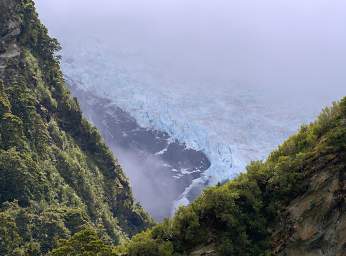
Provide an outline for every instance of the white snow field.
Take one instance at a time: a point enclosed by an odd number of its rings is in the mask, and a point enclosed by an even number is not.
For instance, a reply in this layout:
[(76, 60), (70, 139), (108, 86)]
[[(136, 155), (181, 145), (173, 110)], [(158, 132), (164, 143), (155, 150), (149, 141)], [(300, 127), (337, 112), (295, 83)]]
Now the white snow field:
[(194, 149), (201, 150), (208, 156), (211, 165), (202, 178), (196, 179), (175, 204), (189, 204), (186, 194), (193, 189), (207, 184), (212, 185), (232, 178), (239, 174), (251, 160), (265, 159), (267, 154), (303, 124), (312, 121), (324, 106), (346, 95), (346, 29), (345, 1), (304, 0), (276, 1), (272, 0), (238, 1), (233, 0), (199, 1), (165, 0), (93, 1), (43, 0), (37, 2), (42, 17), (52, 34), (60, 40), (63, 46), (62, 65), (65, 75), (77, 82), (84, 89), (111, 100), (118, 106), (132, 115), (141, 126), (163, 131)]

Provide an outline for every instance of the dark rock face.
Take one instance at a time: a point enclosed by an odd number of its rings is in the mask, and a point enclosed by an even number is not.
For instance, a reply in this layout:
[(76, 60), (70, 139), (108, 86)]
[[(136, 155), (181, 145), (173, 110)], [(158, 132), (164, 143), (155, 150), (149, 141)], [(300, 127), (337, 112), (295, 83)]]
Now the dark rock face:
[(20, 54), (19, 49), (17, 43), (17, 37), (20, 33), (20, 26), (19, 19), (14, 14), (15, 7), (16, 5), (15, 1), (8, 1), (2, 0), (4, 1), (0, 1), (0, 10), (6, 10), (6, 12), (2, 12), (0, 16), (0, 75), (2, 76), (7, 64), (12, 58), (16, 57)]
[(341, 256), (346, 254), (346, 238), (345, 234), (346, 230), (346, 207), (345, 203), (346, 195), (345, 155), (344, 153), (332, 155), (327, 157), (320, 157), (313, 167), (315, 171), (311, 177), (305, 183), (308, 188), (306, 192), (293, 200), (289, 204), (286, 208), (275, 227), (275, 231), (272, 237), (273, 250), (275, 255), (285, 256), (306, 255), (326, 255), (330, 256), (335, 255)]
[[(184, 191), (191, 183), (195, 179), (200, 177), (202, 173), (210, 167), (210, 162), (203, 152), (193, 150), (188, 148), (184, 144), (172, 139), (167, 133), (160, 131), (147, 129), (139, 126), (136, 120), (109, 100), (95, 96), (93, 93), (79, 89), (77, 84), (72, 81), (69, 81), (73, 94), (77, 97), (81, 105), (83, 111), (91, 122), (98, 127), (107, 143), (118, 157), (126, 172), (130, 179), (135, 196), (141, 203), (152, 215), (155, 219), (159, 220), (169, 216), (172, 212), (172, 204)], [(188, 199), (194, 199), (197, 195), (191, 195)]]

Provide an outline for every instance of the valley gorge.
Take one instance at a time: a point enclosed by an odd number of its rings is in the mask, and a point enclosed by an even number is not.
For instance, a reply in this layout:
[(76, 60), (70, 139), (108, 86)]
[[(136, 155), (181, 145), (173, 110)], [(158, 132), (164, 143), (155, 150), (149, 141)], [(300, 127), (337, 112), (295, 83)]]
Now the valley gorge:
[[(0, 256), (172, 256), (230, 256), (234, 255), (245, 256), (269, 255), (290, 256), (302, 255), (313, 256), (345, 256), (346, 250), (346, 97), (323, 109), (315, 121), (304, 125), (268, 155), (265, 160), (252, 161), (231, 179), (208, 183), (215, 178), (205, 175), (212, 165), (212, 159), (202, 150), (195, 149), (164, 131), (146, 128), (128, 112), (107, 99), (81, 89), (76, 78), (62, 74), (60, 63), (60, 46), (57, 40), (49, 36), (47, 28), (40, 22), (33, 0), (0, 0)], [(221, 176), (229, 177), (232, 163), (226, 159)], [(145, 180), (151, 187), (140, 190), (131, 188), (131, 182), (139, 184)], [(183, 194), (189, 204), (178, 209), (172, 203), (180, 199)], [(185, 192), (194, 180), (199, 180), (203, 184)], [(218, 145), (219, 153), (229, 152), (229, 148)], [(142, 206), (152, 212), (151, 217)], [(135, 173), (130, 171), (140, 165)]]

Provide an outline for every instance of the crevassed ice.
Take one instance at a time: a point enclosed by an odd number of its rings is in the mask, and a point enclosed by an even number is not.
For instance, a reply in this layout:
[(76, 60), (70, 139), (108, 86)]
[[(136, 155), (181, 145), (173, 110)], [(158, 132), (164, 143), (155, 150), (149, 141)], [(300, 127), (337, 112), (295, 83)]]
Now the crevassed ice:
[[(257, 98), (261, 95), (260, 91), (252, 92), (231, 83), (227, 85), (216, 85), (202, 81), (176, 81), (160, 75), (159, 69), (145, 65), (131, 61), (131, 54), (126, 52), (118, 56), (111, 55), (98, 41), (93, 44), (89, 40), (88, 45), (84, 46), (64, 48), (62, 68), (66, 76), (70, 77), (75, 81), (85, 90), (91, 90), (97, 95), (110, 99), (118, 106), (132, 115), (141, 126), (156, 129), (167, 132), (171, 137), (185, 143), (190, 148), (203, 151), (209, 158), (211, 166), (200, 179), (195, 180), (178, 201), (177, 205), (190, 203), (186, 196), (193, 187), (207, 183), (211, 185), (233, 178), (241, 171), (250, 160), (261, 159), (286, 137), (296, 129), (299, 123), (308, 119), (305, 115), (298, 117), (285, 109), (274, 109), (259, 103)], [(312, 113), (306, 113), (310, 117)]]
[(175, 96), (180, 97), (180, 95), (172, 95), (171, 92), (164, 92), (153, 86), (154, 81), (149, 77), (136, 79), (135, 74), (128, 74), (126, 70), (116, 65), (99, 51), (94, 53), (87, 49), (82, 49), (73, 55), (64, 52), (65, 57), (62, 66), (65, 75), (72, 78), (81, 86), (86, 90), (92, 90), (95, 94), (112, 100), (116, 105), (129, 112), (138, 122), (141, 126), (156, 129), (167, 132), (173, 138), (185, 143), (189, 147), (197, 150), (201, 150), (210, 158), (212, 165), (205, 174), (209, 179), (211, 185), (234, 176), (235, 166), (232, 166), (232, 153), (230, 145), (220, 142), (215, 134), (211, 134), (206, 128), (194, 122), (184, 110), (184, 106), (175, 101)]

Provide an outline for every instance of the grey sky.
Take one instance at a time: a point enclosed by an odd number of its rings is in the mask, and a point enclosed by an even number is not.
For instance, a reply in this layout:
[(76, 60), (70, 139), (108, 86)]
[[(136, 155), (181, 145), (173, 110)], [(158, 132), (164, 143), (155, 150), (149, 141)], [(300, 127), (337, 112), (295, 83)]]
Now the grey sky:
[(36, 0), (41, 16), (54, 35), (64, 34), (62, 38), (66, 37), (66, 33), (71, 33), (71, 38), (86, 35), (96, 35), (114, 44), (114, 47), (124, 47), (141, 51), (149, 63), (159, 63), (176, 76), (198, 76), (202, 79), (215, 80), (234, 80), (247, 85), (262, 87), (269, 91), (312, 94), (314, 99), (321, 97), (327, 101), (341, 97), (346, 92), (346, 2), (341, 0), (187, 0), (41, 0)]

